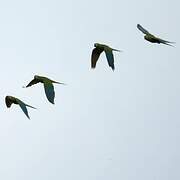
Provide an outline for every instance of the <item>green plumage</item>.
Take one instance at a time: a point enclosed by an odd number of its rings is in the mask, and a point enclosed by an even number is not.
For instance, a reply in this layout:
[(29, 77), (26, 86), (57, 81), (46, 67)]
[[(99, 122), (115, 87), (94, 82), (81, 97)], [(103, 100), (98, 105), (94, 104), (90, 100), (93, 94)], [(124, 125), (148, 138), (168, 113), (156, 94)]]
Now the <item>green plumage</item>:
[(105, 52), (108, 64), (112, 69), (113, 70), (115, 69), (114, 62), (114, 60), (113, 51), (117, 51), (120, 52), (120, 50), (114, 49), (104, 44), (95, 43), (94, 46), (95, 47), (92, 52), (91, 59), (91, 68), (95, 68), (100, 55), (103, 51)]
[(144, 39), (152, 43), (156, 43), (160, 44), (161, 43), (166, 45), (173, 46), (170, 44), (175, 42), (173, 42), (167, 41), (159, 38), (150, 33), (139, 24), (137, 24), (137, 28), (142, 32), (145, 34)]
[(43, 83), (46, 96), (49, 102), (52, 102), (50, 103), (54, 104), (55, 93), (53, 83), (61, 84), (65, 84), (63, 83), (61, 83), (50, 79), (46, 77), (35, 75), (34, 78), (26, 87), (29, 87), (35, 84), (39, 83)]
[(17, 98), (12, 96), (6, 96), (5, 98), (5, 102), (7, 107), (10, 108), (12, 104), (18, 104), (21, 108), (22, 110), (28, 118), (29, 120), (30, 118), (28, 114), (28, 112), (26, 106), (36, 109), (35, 107), (29, 105), (24, 103), (24, 102)]

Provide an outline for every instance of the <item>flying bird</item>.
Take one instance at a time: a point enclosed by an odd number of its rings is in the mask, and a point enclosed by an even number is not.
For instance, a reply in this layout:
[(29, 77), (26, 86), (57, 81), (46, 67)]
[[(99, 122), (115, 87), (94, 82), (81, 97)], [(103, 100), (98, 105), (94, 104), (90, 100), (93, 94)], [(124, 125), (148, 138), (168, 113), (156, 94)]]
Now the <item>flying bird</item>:
[(96, 64), (100, 55), (103, 51), (105, 52), (108, 64), (112, 69), (113, 70), (115, 69), (114, 62), (114, 58), (113, 51), (116, 51), (121, 52), (120, 50), (114, 49), (104, 44), (95, 43), (94, 46), (95, 47), (92, 51), (91, 60), (91, 68), (93, 68), (93, 70), (96, 66)]
[(145, 34), (144, 39), (152, 43), (156, 43), (160, 44), (161, 43), (166, 45), (173, 46), (170, 44), (175, 42), (173, 42), (167, 41), (159, 38), (150, 33), (139, 24), (137, 24), (137, 28), (143, 33)]
[(35, 75), (33, 80), (26, 86), (25, 86), (26, 88), (38, 83), (42, 83), (44, 84), (44, 88), (45, 92), (47, 98), (50, 103), (54, 104), (55, 93), (53, 83), (61, 84), (65, 84), (63, 83), (61, 83), (50, 79), (46, 77)]
[(35, 107), (29, 105), (24, 103), (24, 102), (17, 98), (12, 96), (6, 96), (5, 99), (5, 101), (7, 108), (10, 108), (12, 104), (19, 104), (19, 105), (21, 108), (23, 112), (24, 112), (28, 119), (30, 119), (29, 114), (28, 116), (28, 112), (26, 106), (29, 107), (36, 109)]

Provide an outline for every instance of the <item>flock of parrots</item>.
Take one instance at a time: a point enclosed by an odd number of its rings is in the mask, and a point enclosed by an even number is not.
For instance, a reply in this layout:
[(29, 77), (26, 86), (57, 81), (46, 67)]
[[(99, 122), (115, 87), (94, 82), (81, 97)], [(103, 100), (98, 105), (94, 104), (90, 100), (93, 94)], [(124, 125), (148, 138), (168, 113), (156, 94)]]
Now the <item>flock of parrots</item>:
[[(116, 51), (121, 52), (120, 50), (114, 49), (104, 44), (96, 43), (94, 45), (95, 48), (92, 50), (91, 59), (91, 68), (93, 68), (94, 69), (101, 53), (104, 51), (107, 59), (108, 64), (112, 69), (113, 70), (115, 69), (113, 51)], [(33, 80), (30, 81), (28, 85), (23, 88), (26, 88), (38, 83), (43, 83), (45, 92), (47, 98), (50, 103), (54, 104), (55, 93), (53, 83), (61, 84), (65, 84), (50, 79), (46, 77), (35, 75)], [(19, 99), (15, 97), (11, 96), (6, 96), (5, 98), (5, 102), (7, 107), (10, 108), (12, 104), (18, 104), (21, 108), (23, 112), (24, 112), (28, 119), (30, 119), (28, 112), (26, 107), (30, 107), (36, 109), (36, 108), (25, 103)], [(156, 43), (160, 44), (161, 43), (167, 45), (172, 46), (171, 44), (175, 42), (173, 42), (167, 41), (159, 38), (150, 33), (139, 24), (137, 24), (137, 28), (142, 32), (145, 34), (144, 39), (152, 43)]]

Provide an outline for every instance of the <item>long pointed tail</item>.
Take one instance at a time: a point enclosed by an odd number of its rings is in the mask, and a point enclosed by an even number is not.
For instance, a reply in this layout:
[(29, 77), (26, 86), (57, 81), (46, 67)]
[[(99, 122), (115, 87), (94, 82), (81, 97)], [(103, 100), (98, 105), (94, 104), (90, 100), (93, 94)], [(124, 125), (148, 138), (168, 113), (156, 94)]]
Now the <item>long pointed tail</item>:
[(160, 41), (160, 43), (162, 43), (166, 45), (174, 47), (172, 44), (175, 44), (175, 42), (167, 41), (168, 40), (159, 39)]
[(115, 49), (111, 49), (114, 51), (120, 52), (124, 52), (121, 50)]
[(52, 81), (52, 83), (62, 84), (63, 85), (67, 85), (67, 84), (55, 81)]
[(34, 109), (38, 109), (34, 107), (27, 104), (25, 104), (25, 105)]
[(174, 46), (166, 42), (161, 42), (164, 44), (169, 46), (174, 47)]

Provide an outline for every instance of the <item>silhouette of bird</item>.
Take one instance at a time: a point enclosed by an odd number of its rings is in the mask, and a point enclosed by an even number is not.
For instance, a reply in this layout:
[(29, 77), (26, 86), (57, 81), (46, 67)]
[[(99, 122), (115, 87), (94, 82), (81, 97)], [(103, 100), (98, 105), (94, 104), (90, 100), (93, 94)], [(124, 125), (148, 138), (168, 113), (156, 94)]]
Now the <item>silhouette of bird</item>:
[(63, 83), (61, 83), (50, 79), (46, 77), (35, 75), (33, 80), (26, 86), (25, 86), (26, 88), (38, 83), (42, 83), (44, 84), (44, 88), (45, 92), (47, 98), (50, 103), (54, 104), (55, 93), (53, 83), (61, 84), (65, 84)]
[(161, 43), (166, 45), (173, 46), (170, 44), (175, 42), (173, 42), (167, 41), (159, 38), (150, 33), (139, 24), (137, 24), (137, 28), (142, 32), (145, 34), (144, 39), (152, 43), (156, 43), (160, 44)]
[(36, 109), (35, 107), (29, 105), (24, 103), (24, 102), (17, 98), (12, 96), (6, 96), (5, 99), (5, 101), (7, 108), (10, 108), (12, 104), (19, 104), (19, 105), (21, 108), (23, 112), (24, 112), (28, 119), (30, 119), (29, 114), (28, 116), (28, 112), (26, 106), (29, 107)]
[(104, 44), (95, 43), (94, 46), (95, 47), (92, 51), (91, 60), (91, 68), (93, 68), (93, 70), (96, 66), (96, 64), (100, 55), (103, 51), (105, 52), (108, 64), (112, 69), (113, 70), (115, 69), (114, 62), (113, 50), (114, 51), (122, 52), (120, 50), (114, 49)]

